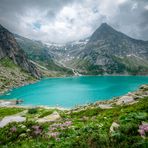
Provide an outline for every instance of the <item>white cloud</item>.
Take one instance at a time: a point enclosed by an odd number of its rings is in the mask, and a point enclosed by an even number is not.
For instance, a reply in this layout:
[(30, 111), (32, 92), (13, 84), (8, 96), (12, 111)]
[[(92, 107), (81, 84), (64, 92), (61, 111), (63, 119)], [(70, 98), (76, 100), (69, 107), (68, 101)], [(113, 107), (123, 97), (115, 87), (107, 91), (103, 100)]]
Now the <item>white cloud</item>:
[[(141, 0), (141, 3), (137, 0), (49, 0), (51, 1), (45, 0), (27, 0), (23, 2), (18, 0), (13, 0), (13, 2), (8, 0), (1, 0), (0, 11), (0, 20), (4, 26), (8, 28), (11, 31), (26, 37), (46, 42), (50, 41), (55, 42), (65, 42), (80, 39), (91, 35), (95, 29), (99, 27), (102, 22), (106, 22), (112, 25), (121, 31), (126, 33), (131, 36), (142, 38), (148, 38), (148, 36), (143, 35), (143, 31), (148, 30), (140, 26), (144, 21), (146, 14), (143, 15), (143, 11), (148, 9), (145, 0)], [(137, 22), (138, 16), (139, 18)]]
[(144, 8), (147, 10), (148, 10), (148, 6), (147, 4)]

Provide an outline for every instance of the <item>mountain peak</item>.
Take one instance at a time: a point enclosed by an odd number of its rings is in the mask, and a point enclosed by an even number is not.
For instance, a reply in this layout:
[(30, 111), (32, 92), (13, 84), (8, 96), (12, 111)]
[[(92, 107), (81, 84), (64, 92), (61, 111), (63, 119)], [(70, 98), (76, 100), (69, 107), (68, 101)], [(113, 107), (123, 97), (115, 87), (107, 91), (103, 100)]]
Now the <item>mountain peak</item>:
[(113, 30), (113, 28), (109, 25), (106, 23), (102, 23), (98, 29), (101, 30)]
[(96, 30), (102, 30), (109, 31), (111, 30), (114, 31), (112, 30), (117, 31), (115, 30), (114, 30), (111, 26), (106, 23), (102, 23), (98, 29)]
[(100, 26), (101, 28), (104, 27), (111, 27), (106, 23), (102, 23)]
[(107, 40), (107, 39), (111, 37), (109, 36), (114, 36), (112, 35), (118, 36), (119, 34), (120, 33), (111, 27), (111, 26), (106, 23), (102, 23), (98, 29), (92, 34), (90, 41), (94, 41), (92, 42), (99, 40)]
[(5, 31), (3, 30), (10, 32), (0, 24), (0, 31)]

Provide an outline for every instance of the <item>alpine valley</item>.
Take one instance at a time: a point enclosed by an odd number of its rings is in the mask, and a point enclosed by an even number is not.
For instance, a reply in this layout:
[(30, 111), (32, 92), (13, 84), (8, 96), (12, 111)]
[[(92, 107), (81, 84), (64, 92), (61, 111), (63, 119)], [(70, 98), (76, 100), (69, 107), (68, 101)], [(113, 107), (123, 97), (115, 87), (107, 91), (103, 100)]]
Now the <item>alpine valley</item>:
[(106, 23), (103, 23), (90, 37), (76, 41), (70, 42), (63, 44), (51, 43), (43, 43), (39, 41), (32, 40), (10, 32), (7, 29), (0, 25), (0, 69), (1, 91), (5, 91), (13, 87), (32, 82), (36, 79), (40, 78), (44, 76), (53, 77), (65, 76), (80, 75), (148, 75), (148, 41), (137, 40), (129, 37), (126, 35), (114, 29)]
[(18, 35), (15, 35), (16, 40), (20, 46), (27, 54), (30, 59), (35, 62), (45, 67), (50, 71), (63, 72), (69, 75), (75, 74), (76, 75), (148, 75), (148, 41), (137, 40), (130, 37), (114, 29), (106, 23), (104, 23), (89, 37), (81, 40), (70, 42), (64, 44), (48, 43), (43, 43), (39, 41), (35, 41), (22, 37)]
[(148, 0), (0, 0), (0, 148), (148, 148)]
[[(45, 43), (25, 38), (21, 36), (12, 33), (2, 26), (0, 26), (0, 93), (7, 91), (0, 96), (0, 147), (4, 148), (8, 147), (25, 148), (35, 147), (36, 148), (113, 148), (146, 148), (148, 144), (148, 139), (147, 135), (148, 131), (148, 85), (141, 85), (148, 82), (148, 77), (142, 76), (148, 74), (148, 42), (140, 40), (133, 39), (122, 33), (117, 31), (104, 22), (90, 37), (77, 41), (69, 42), (65, 44)], [(43, 77), (43, 79), (36, 83), (6, 91), (12, 88), (35, 82)], [(68, 76), (79, 76), (81, 75), (96, 75), (94, 76), (70, 77)], [(139, 76), (125, 76), (119, 77), (119, 75), (141, 75)], [(118, 75), (116, 76), (96, 76), (98, 75)], [(62, 77), (60, 78), (46, 78), (47, 77)], [(16, 105), (20, 102), (22, 106)], [(132, 91), (139, 88), (137, 91)], [(62, 78), (67, 76), (69, 78)]]

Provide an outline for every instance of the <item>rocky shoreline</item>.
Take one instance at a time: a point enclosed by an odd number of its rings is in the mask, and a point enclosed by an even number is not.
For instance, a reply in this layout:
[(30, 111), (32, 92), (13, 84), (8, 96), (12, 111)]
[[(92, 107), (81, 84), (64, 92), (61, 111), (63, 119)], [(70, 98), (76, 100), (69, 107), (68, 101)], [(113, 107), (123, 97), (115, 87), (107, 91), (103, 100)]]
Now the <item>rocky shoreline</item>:
[(148, 84), (143, 84), (145, 85), (141, 85), (136, 91), (130, 92), (122, 96), (116, 97), (109, 100), (101, 101), (96, 101), (95, 103), (91, 103), (87, 105), (81, 106), (79, 106), (71, 110), (77, 110), (86, 109), (90, 107), (97, 107), (97, 106), (103, 109), (109, 109), (114, 107), (115, 106), (131, 105), (138, 102), (139, 99), (146, 97), (148, 97)]

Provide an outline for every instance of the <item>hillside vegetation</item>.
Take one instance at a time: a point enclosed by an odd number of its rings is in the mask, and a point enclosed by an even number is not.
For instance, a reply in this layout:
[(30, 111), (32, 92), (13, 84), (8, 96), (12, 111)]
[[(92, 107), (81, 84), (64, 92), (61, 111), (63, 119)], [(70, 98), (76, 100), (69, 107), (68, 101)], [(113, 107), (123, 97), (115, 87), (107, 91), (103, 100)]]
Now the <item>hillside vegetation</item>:
[(29, 83), (35, 82), (37, 79), (32, 76), (21, 68), (18, 65), (14, 64), (12, 60), (8, 58), (5, 58), (0, 60), (0, 91), (1, 93), (6, 91), (12, 88), (16, 87)]
[(64, 67), (55, 63), (54, 58), (54, 54), (50, 52), (50, 51), (46, 45), (39, 41), (36, 41), (25, 38), (18, 35), (15, 35), (16, 40), (20, 46), (25, 52), (29, 58), (30, 59), (38, 63), (43, 66), (48, 70), (49, 70), (50, 75), (53, 76), (68, 76), (73, 75), (73, 74), (72, 70)]

